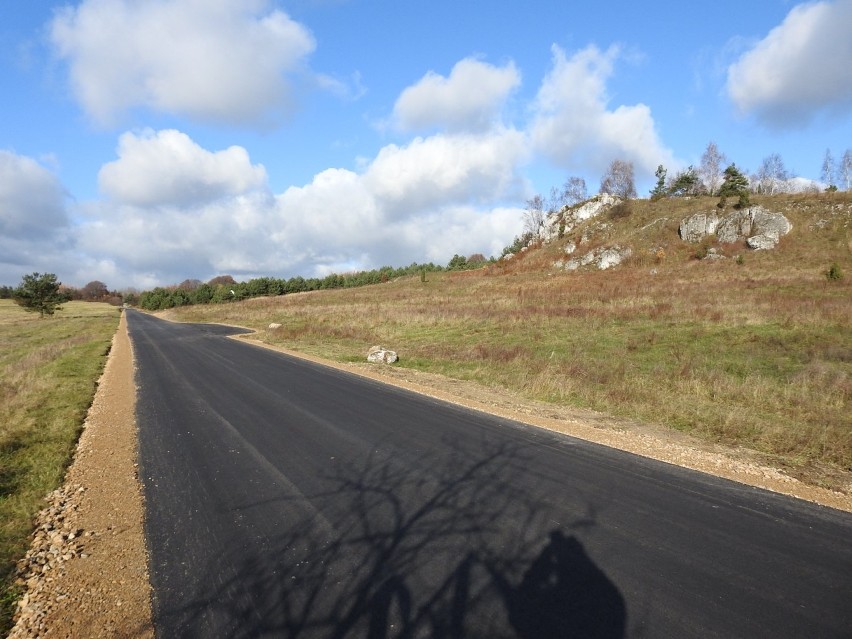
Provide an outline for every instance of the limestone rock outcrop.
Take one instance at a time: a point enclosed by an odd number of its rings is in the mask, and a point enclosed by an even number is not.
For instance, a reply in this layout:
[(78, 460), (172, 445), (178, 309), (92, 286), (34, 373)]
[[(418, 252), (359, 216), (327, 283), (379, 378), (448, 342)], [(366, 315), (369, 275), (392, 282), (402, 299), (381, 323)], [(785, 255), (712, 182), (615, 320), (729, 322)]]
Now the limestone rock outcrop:
[(760, 206), (754, 206), (746, 209), (738, 210), (728, 214), (721, 218), (712, 213), (698, 213), (684, 219), (679, 226), (680, 237), (685, 241), (693, 243), (701, 242), (707, 236), (714, 235), (719, 243), (731, 243), (745, 240), (748, 246), (756, 250), (774, 248), (781, 237), (790, 232), (793, 224), (782, 214), (769, 211)]

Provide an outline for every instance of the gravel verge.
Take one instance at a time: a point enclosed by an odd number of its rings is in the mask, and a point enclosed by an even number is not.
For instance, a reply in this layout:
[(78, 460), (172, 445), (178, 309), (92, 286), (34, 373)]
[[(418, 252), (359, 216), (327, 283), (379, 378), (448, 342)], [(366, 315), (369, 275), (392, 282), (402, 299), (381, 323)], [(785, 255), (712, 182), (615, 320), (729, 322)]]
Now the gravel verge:
[(12, 639), (35, 637), (52, 638), (122, 637), (131, 638), (153, 638), (154, 632), (151, 617), (151, 596), (143, 531), (143, 500), (137, 473), (137, 442), (135, 416), (135, 388), (132, 351), (123, 315), (109, 355), (64, 485), (47, 497), (48, 505), (38, 516), (32, 546), (18, 566), (18, 583), (26, 588), (16, 613), (16, 623), (8, 637)]

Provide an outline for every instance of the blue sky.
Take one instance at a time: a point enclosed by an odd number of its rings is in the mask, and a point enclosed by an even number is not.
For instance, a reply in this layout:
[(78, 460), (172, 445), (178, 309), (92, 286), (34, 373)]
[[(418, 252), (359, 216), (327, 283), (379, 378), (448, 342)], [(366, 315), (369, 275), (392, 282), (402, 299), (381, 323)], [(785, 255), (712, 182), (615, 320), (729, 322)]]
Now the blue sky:
[(852, 0), (685, 3), (494, 1), (383, 2), (360, 0), (87, 0), (71, 3), (33, 0), (0, 4), (0, 283), (17, 284), (25, 272), (55, 272), (64, 283), (79, 286), (96, 279), (115, 289), (173, 284), (189, 278), (315, 275), (429, 261), (445, 264), (455, 253), (497, 255), (521, 230), (524, 201), (578, 175), (594, 194), (611, 159), (633, 161), (640, 195), (648, 193), (658, 163), (672, 172), (698, 162), (710, 141), (741, 168), (755, 172), (764, 157), (777, 152), (793, 175), (819, 180), (826, 148), (838, 159), (852, 142)]

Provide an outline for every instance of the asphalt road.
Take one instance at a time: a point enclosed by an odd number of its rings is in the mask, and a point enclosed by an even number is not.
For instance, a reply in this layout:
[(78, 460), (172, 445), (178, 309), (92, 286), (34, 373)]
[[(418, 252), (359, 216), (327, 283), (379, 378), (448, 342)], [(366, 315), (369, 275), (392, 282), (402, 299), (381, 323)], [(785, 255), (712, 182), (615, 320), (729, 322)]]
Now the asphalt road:
[(825, 508), (464, 409), (226, 338), (233, 330), (213, 325), (176, 325), (129, 310), (128, 321), (137, 365), (140, 472), (144, 487), (155, 622), (160, 637), (373, 637), (726, 637), (852, 637), (852, 515)]

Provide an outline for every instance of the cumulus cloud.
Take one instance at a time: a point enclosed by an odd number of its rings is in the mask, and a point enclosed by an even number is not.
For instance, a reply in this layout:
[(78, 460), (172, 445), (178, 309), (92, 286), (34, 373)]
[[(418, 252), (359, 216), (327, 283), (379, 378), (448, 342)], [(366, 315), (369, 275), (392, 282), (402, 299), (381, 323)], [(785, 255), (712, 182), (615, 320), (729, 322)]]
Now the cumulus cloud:
[(823, 111), (848, 115), (852, 109), (852, 0), (838, 0), (834, 2), (821, 2), (801, 4), (793, 8), (782, 23), (728, 68), (727, 91), (734, 104), (743, 113), (753, 113), (769, 125), (785, 127), (804, 124)]
[(212, 121), (258, 125), (266, 125), (278, 119), (292, 101), (286, 75), (298, 70), (316, 45), (309, 31), (280, 10), (269, 10), (266, 0), (220, 0), (212, 3), (206, 0), (84, 0), (78, 7), (69, 6), (57, 12), (50, 26), (50, 38), (59, 56), (68, 61), (73, 92), (92, 119), (107, 126), (129, 108), (140, 106), (163, 112), (189, 115)]
[(102, 166), (98, 177), (101, 190), (119, 202), (141, 206), (165, 204), (197, 204), (263, 187), (268, 182), (264, 166), (251, 164), (247, 150), (236, 145), (222, 151), (214, 152), (203, 149), (184, 133), (175, 130), (147, 131), (138, 134), (126, 132), (119, 139), (118, 153), (119, 159)]
[(390, 212), (407, 213), (416, 212), (442, 203), (493, 200), (508, 193), (518, 185), (517, 167), (527, 154), (526, 137), (514, 129), (501, 129), (485, 134), (441, 134), (426, 138), (416, 138), (406, 146), (388, 145), (381, 150), (365, 172), (364, 179), (368, 188)]
[(230, 272), (236, 276), (242, 273), (274, 273), (281, 253), (269, 237), (281, 223), (276, 218), (273, 198), (269, 194), (258, 193), (230, 196), (195, 206), (178, 206), (164, 205), (156, 208), (122, 205), (117, 206), (102, 202), (94, 203), (88, 207), (88, 221), (79, 230), (78, 248), (87, 255), (96, 255), (105, 263), (112, 264), (115, 271), (124, 274), (125, 282), (129, 274), (133, 286), (176, 283), (192, 276), (204, 279), (223, 272)]
[(544, 79), (533, 104), (533, 119), (530, 125), (530, 135), (535, 149), (559, 165), (571, 168), (603, 170), (615, 158), (633, 161), (638, 170), (652, 173), (660, 163), (672, 164), (672, 153), (661, 142), (649, 107), (643, 104), (618, 106), (614, 109), (609, 109), (606, 83), (613, 72), (614, 64), (620, 55), (620, 48), (613, 46), (603, 52), (594, 46), (589, 46), (568, 57), (560, 47), (553, 45), (553, 66)]
[[(305, 186), (294, 186), (277, 195), (271, 193), (263, 175), (242, 155), (236, 169), (222, 170), (230, 160), (200, 148), (189, 137), (175, 131), (122, 136), (121, 158), (102, 170), (102, 185), (115, 201), (96, 202), (86, 205), (86, 222), (78, 231), (78, 247), (85, 255), (98, 255), (98, 272), (133, 273), (131, 284), (142, 287), (178, 282), (189, 277), (204, 279), (223, 272), (242, 278), (263, 275), (312, 275), (425, 261), (446, 263), (453, 254), (496, 253), (521, 230), (521, 211), (498, 204), (502, 195), (516, 200), (512, 189), (520, 187), (514, 169), (524, 152), (523, 134), (507, 130), (480, 135), (439, 135), (414, 141), (407, 146), (388, 145), (358, 172), (339, 168), (321, 171)], [(198, 184), (209, 190), (192, 202), (184, 195), (197, 192)], [(158, 185), (171, 174), (178, 175), (177, 184)]]
[(19, 282), (23, 274), (34, 271), (55, 271), (56, 265), (67, 262), (64, 255), (71, 245), (69, 216), (67, 210), (66, 191), (56, 176), (33, 159), (0, 149), (0, 284), (14, 285)]
[(492, 125), (496, 120), (502, 106), (510, 92), (519, 86), (521, 79), (520, 74), (513, 63), (498, 67), (467, 57), (456, 64), (447, 78), (431, 71), (414, 85), (405, 89), (396, 101), (394, 108), (394, 119), (398, 127), (405, 129), (418, 129), (434, 127), (441, 127), (451, 130), (481, 131)]
[(52, 233), (68, 225), (68, 220), (65, 204), (66, 196), (65, 191), (56, 176), (31, 158), (0, 149), (0, 235), (9, 238), (26, 238), (37, 237)]

